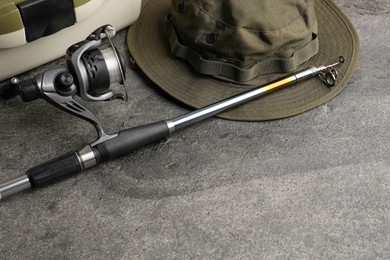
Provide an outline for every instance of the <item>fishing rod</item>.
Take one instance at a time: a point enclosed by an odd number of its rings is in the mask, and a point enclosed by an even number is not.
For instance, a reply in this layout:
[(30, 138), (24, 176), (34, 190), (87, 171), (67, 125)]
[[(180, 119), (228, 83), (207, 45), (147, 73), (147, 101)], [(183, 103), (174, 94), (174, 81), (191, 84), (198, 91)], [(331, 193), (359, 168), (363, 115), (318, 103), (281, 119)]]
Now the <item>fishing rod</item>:
[[(126, 129), (120, 131), (114, 135), (109, 135), (105, 134), (96, 118), (87, 110), (82, 109), (84, 114), (81, 115), (72, 111), (71, 113), (92, 123), (95, 127), (99, 136), (96, 141), (87, 145), (81, 149), (74, 151), (29, 169), (25, 174), (0, 185), (0, 200), (13, 194), (31, 188), (39, 188), (59, 181), (82, 172), (103, 162), (109, 161), (117, 157), (125, 155), (137, 149), (160, 140), (167, 137), (177, 130), (197, 123), (227, 110), (249, 102), (253, 100), (279, 90), (299, 83), (310, 78), (317, 77), (329, 87), (333, 87), (336, 83), (337, 75), (337, 71), (335, 67), (344, 62), (344, 58), (340, 56), (337, 62), (326, 66), (310, 67), (247, 91), (177, 117), (149, 124)], [(46, 80), (48, 85), (53, 85), (53, 82)], [(39, 89), (42, 96), (42, 86)], [(67, 110), (59, 107), (68, 112)]]

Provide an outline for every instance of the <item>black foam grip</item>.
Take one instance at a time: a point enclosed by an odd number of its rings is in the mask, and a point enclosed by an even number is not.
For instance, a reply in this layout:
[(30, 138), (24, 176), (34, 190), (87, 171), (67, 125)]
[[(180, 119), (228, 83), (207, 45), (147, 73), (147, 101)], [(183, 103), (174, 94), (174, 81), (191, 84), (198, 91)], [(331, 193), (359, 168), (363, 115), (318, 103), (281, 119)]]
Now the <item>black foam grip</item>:
[(39, 165), (32, 168), (27, 171), (27, 175), (33, 188), (41, 187), (61, 180), (71, 176), (79, 173), (83, 170), (77, 155), (73, 152), (59, 157)]
[(99, 144), (94, 147), (95, 154), (99, 155), (98, 156), (98, 161), (106, 161), (129, 153), (139, 148), (162, 139), (163, 138), (169, 136), (169, 129), (165, 121), (161, 121), (159, 122), (150, 124), (142, 126), (135, 127), (120, 131), (116, 137)]

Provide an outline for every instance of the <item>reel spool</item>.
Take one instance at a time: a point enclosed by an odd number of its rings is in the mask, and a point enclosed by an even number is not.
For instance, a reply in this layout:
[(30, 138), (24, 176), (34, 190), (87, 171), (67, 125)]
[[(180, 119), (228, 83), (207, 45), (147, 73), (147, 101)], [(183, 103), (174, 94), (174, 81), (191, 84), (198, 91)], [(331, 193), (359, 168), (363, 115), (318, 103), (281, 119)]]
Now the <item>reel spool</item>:
[[(82, 99), (89, 101), (97, 101), (108, 100), (112, 98), (120, 98), (127, 101), (128, 97), (125, 85), (125, 72), (123, 64), (115, 46), (112, 43), (111, 38), (115, 36), (116, 32), (112, 26), (107, 25), (99, 28), (93, 32), (83, 41), (75, 44), (68, 48), (66, 53), (67, 63), (70, 70), (76, 77), (76, 81), (79, 87), (79, 94)], [(110, 86), (115, 83), (121, 83), (124, 87), (124, 94), (115, 94), (110, 90)], [(98, 48), (102, 43), (101, 35), (104, 33), (107, 36), (110, 47), (101, 49)]]
[[(95, 128), (98, 136), (96, 144), (113, 137), (105, 133), (96, 117), (88, 110), (76, 101), (73, 96), (77, 95), (87, 101), (109, 101), (118, 98), (127, 101), (128, 97), (125, 84), (125, 70), (121, 59), (111, 39), (116, 33), (115, 29), (110, 25), (106, 25), (97, 29), (93, 32), (83, 41), (77, 43), (70, 46), (66, 52), (66, 60), (67, 66), (50, 70), (38, 75), (33, 79), (22, 82), (16, 77), (12, 78), (9, 84), (0, 88), (0, 97), (7, 99), (19, 95), (25, 103), (41, 98), (60, 109), (87, 121), (91, 123)], [(123, 85), (124, 93), (114, 93), (111, 87), (117, 84)], [(109, 45), (104, 47), (103, 43), (104, 36), (108, 39)]]

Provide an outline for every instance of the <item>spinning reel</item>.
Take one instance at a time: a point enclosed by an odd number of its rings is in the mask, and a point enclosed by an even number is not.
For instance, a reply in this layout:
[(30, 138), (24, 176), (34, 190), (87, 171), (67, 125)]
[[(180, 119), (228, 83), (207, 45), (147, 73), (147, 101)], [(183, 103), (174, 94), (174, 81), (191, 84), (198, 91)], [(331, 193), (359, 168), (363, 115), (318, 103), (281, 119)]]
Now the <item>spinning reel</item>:
[[(66, 58), (67, 66), (54, 69), (45, 72), (28, 81), (22, 82), (17, 77), (11, 78), (11, 84), (0, 89), (0, 96), (3, 98), (9, 98), (19, 95), (25, 103), (41, 98), (58, 108), (89, 122), (95, 127), (98, 136), (95, 144), (102, 142), (113, 137), (106, 134), (94, 114), (73, 99), (76, 95), (87, 101), (108, 101), (118, 98), (127, 101), (128, 98), (125, 85), (125, 72), (123, 64), (117, 51), (111, 40), (116, 34), (115, 29), (110, 25), (106, 25), (97, 29), (93, 32), (83, 41), (77, 43), (69, 47), (66, 52)], [(124, 93), (116, 93), (110, 88), (116, 83), (123, 85)], [(103, 46), (103, 38), (104, 34), (108, 40), (109, 46)]]

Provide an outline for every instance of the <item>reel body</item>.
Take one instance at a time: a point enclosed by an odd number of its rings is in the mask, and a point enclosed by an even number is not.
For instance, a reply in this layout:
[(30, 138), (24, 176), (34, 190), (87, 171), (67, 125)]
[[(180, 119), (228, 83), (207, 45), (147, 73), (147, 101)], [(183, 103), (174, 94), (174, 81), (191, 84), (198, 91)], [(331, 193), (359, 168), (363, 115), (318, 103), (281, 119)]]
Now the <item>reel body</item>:
[[(119, 55), (115, 47), (112, 43), (111, 38), (115, 36), (116, 30), (110, 25), (105, 25), (92, 32), (86, 39), (69, 47), (66, 53), (66, 58), (67, 66), (49, 70), (37, 76), (33, 79), (22, 82), (16, 77), (11, 79), (10, 85), (3, 87), (0, 91), (1, 98), (10, 98), (14, 96), (19, 95), (25, 103), (41, 98), (56, 107), (91, 123), (95, 128), (97, 132), (97, 139), (95, 143), (99, 143), (113, 137), (106, 134), (100, 124), (96, 116), (74, 99), (76, 95), (87, 101), (107, 101), (119, 98), (127, 101), (128, 97), (125, 84), (125, 72), (123, 64)], [(117, 83), (123, 85), (124, 93), (114, 93), (110, 86)], [(108, 39), (109, 47), (103, 47), (103, 39), (104, 35)]]

